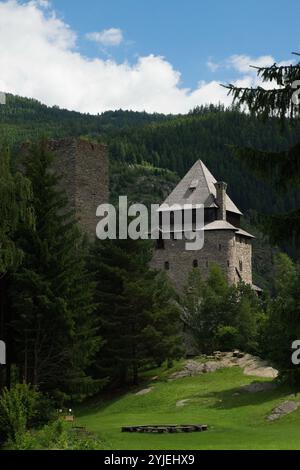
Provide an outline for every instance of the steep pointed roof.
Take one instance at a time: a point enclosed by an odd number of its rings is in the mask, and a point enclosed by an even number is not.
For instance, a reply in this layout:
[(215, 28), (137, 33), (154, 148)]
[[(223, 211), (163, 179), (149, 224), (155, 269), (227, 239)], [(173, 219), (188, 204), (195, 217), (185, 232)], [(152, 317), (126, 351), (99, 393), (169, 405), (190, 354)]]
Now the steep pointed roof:
[[(178, 184), (176, 187), (166, 199), (163, 204), (171, 205), (178, 204), (182, 206), (185, 204), (203, 204), (205, 208), (209, 208), (218, 207), (216, 203), (216, 189), (214, 185), (217, 181), (202, 161), (198, 160)], [(241, 215), (242, 214), (227, 194), (226, 207), (228, 211), (236, 213)]]

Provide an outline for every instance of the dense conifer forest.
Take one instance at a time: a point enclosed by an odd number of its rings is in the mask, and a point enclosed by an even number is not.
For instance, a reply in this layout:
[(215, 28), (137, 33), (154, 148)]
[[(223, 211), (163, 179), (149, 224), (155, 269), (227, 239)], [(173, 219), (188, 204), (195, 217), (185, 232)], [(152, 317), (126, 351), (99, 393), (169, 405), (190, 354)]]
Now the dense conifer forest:
[(259, 212), (283, 212), (295, 209), (300, 204), (300, 194), (292, 191), (281, 198), (272, 190), (271, 185), (257, 179), (234, 157), (231, 146), (241, 146), (276, 152), (287, 149), (298, 141), (300, 133), (300, 125), (288, 127), (282, 134), (280, 124), (275, 120), (264, 123), (235, 109), (227, 110), (222, 107), (213, 106), (197, 108), (187, 115), (167, 116), (159, 114), (151, 114), (128, 111), (110, 111), (96, 116), (64, 110), (57, 107), (48, 107), (35, 100), (8, 95), (6, 105), (0, 107), (0, 139), (14, 146), (26, 140), (35, 140), (42, 137), (58, 138), (68, 136), (80, 136), (106, 142), (109, 146), (111, 161), (123, 164), (146, 164), (170, 170), (182, 177), (197, 159), (202, 159), (216, 177), (228, 182), (230, 194), (242, 211), (252, 209)]
[[(246, 146), (268, 151), (282, 151), (296, 143), (300, 134), (300, 125), (287, 127), (283, 133), (279, 122), (275, 120), (264, 123), (254, 117), (240, 112), (238, 108), (227, 109), (213, 106), (196, 108), (187, 115), (173, 115), (151, 114), (128, 111), (111, 111), (96, 115), (82, 114), (54, 107), (48, 107), (35, 100), (8, 95), (6, 105), (0, 107), (0, 139), (10, 144), (16, 153), (20, 143), (29, 140), (35, 141), (41, 137), (58, 138), (69, 136), (76, 136), (106, 143), (109, 148), (111, 167), (110, 189), (112, 202), (116, 204), (119, 194), (127, 194), (130, 202), (141, 202), (147, 205), (161, 202), (196, 160), (202, 159), (216, 178), (224, 180), (228, 183), (228, 192), (238, 206), (245, 214), (245, 223), (249, 230), (254, 230), (257, 239), (254, 243), (254, 281), (264, 287), (272, 286), (273, 257), (274, 251), (255, 226), (259, 225), (258, 214), (280, 213), (292, 211), (300, 205), (300, 194), (295, 191), (286, 192), (281, 196), (274, 192), (272, 184), (256, 178), (242, 162), (233, 155), (232, 146)], [(295, 255), (295, 251), (289, 245), (284, 247), (290, 254)]]

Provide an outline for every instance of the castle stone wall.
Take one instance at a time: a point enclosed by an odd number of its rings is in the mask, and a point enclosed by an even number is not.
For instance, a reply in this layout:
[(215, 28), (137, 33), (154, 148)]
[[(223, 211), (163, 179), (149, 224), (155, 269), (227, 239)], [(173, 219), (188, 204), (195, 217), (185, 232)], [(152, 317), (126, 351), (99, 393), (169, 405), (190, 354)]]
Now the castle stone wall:
[(49, 148), (55, 155), (55, 170), (61, 178), (60, 184), (65, 191), (68, 197), (70, 208), (75, 210), (76, 217), (83, 230), (91, 237), (96, 237), (96, 226), (98, 221), (96, 217), (96, 211), (98, 206), (103, 203), (107, 203), (109, 198), (109, 176), (107, 146), (100, 144), (93, 144), (87, 141), (80, 139), (70, 138), (54, 141), (49, 141)]
[(165, 262), (169, 263), (168, 275), (178, 290), (182, 290), (186, 283), (190, 272), (193, 268), (195, 260), (196, 261), (204, 279), (206, 279), (210, 271), (212, 264), (217, 264), (221, 267), (227, 278), (229, 283), (235, 283), (235, 235), (233, 231), (224, 230), (210, 231), (205, 232), (204, 246), (201, 250), (195, 251), (185, 251), (185, 240), (165, 240), (165, 249), (156, 249), (151, 264), (152, 268), (160, 270), (165, 270)]
[(197, 261), (203, 280), (208, 277), (212, 264), (216, 264), (221, 267), (230, 284), (238, 283), (241, 279), (248, 284), (252, 284), (252, 249), (251, 242), (245, 238), (243, 243), (237, 241), (234, 231), (222, 230), (217, 230), (213, 231), (205, 231), (204, 247), (198, 251), (185, 251), (185, 240), (165, 240), (164, 244), (165, 248), (155, 250), (151, 264), (152, 268), (160, 270), (166, 270), (165, 263), (169, 263), (168, 275), (176, 288), (180, 291), (186, 285), (189, 273), (194, 268), (194, 261)]
[[(241, 242), (238, 238), (235, 242), (235, 248), (234, 252), (235, 258), (235, 265), (238, 270), (240, 275), (245, 283), (252, 284), (252, 245), (251, 240), (243, 237)], [(239, 276), (236, 272), (236, 282), (240, 281), (239, 280)]]

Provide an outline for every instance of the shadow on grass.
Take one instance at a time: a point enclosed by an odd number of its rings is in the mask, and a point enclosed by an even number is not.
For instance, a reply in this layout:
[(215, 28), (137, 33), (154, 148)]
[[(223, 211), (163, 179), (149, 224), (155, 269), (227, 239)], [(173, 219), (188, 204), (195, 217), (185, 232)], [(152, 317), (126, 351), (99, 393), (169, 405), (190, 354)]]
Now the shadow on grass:
[[(282, 386), (278, 385), (275, 389), (263, 391), (251, 392), (244, 390), (240, 387), (236, 387), (225, 391), (211, 392), (206, 394), (198, 395), (198, 398), (207, 398), (212, 399), (215, 401), (209, 405), (207, 405), (211, 408), (220, 409), (232, 409), (252, 405), (259, 405), (288, 396), (292, 393), (286, 386)], [(253, 381), (250, 385), (258, 383), (257, 381)]]
[(120, 388), (114, 390), (112, 389), (108, 389), (101, 392), (97, 395), (86, 400), (84, 404), (75, 407), (76, 415), (78, 418), (85, 416), (92, 415), (101, 411), (123, 399), (127, 394), (133, 394), (133, 395), (142, 389), (154, 384), (152, 378), (154, 377), (158, 379), (154, 383), (168, 382), (169, 375), (182, 369), (184, 360), (180, 360), (178, 361), (174, 361), (173, 367), (168, 367), (166, 361), (161, 367), (151, 368), (147, 368), (140, 372), (140, 379), (138, 385), (133, 385), (127, 384)]

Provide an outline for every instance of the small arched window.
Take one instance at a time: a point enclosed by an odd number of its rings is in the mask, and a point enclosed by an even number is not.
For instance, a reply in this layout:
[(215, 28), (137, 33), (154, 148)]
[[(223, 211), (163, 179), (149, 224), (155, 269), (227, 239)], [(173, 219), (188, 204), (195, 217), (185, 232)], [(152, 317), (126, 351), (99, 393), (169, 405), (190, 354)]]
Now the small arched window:
[(242, 271), (243, 271), (243, 263), (240, 259), (239, 264), (239, 270)]
[(168, 270), (170, 269), (170, 265), (168, 261), (166, 263), (165, 261), (164, 267), (165, 265), (165, 270), (169, 271)]
[(222, 246), (223, 245), (219, 244), (219, 251), (222, 251)]
[(194, 260), (193, 263), (193, 268), (198, 268), (198, 260)]

